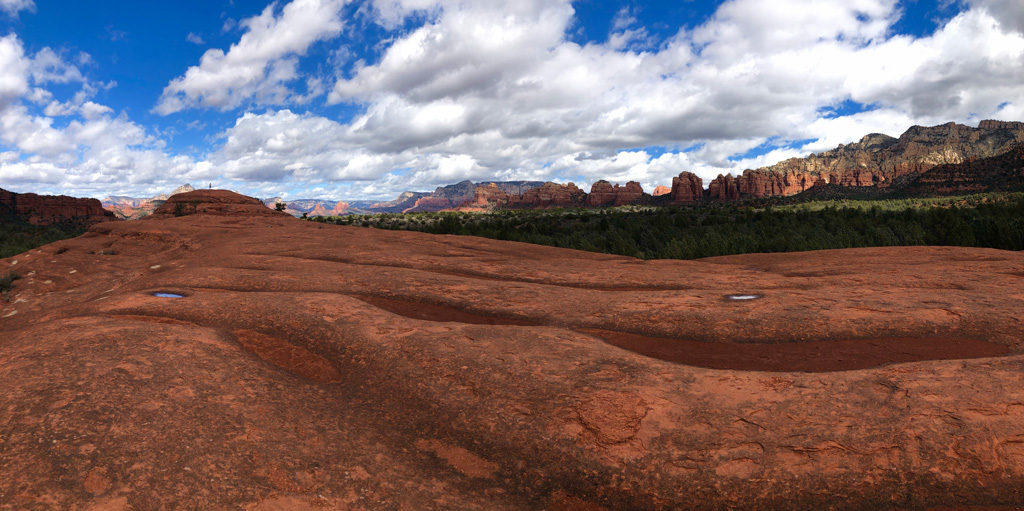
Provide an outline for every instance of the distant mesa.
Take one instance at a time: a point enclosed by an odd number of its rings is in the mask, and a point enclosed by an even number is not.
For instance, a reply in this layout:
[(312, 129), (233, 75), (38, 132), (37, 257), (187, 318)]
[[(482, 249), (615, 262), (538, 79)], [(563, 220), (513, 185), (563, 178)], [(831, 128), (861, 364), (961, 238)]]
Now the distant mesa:
[(0, 217), (12, 217), (36, 225), (49, 225), (61, 223), (71, 223), (83, 226), (88, 226), (102, 222), (117, 220), (116, 216), (103, 208), (99, 200), (90, 198), (78, 198), (66, 196), (59, 196), (39, 195), (32, 193), (18, 194), (0, 188)]
[(652, 196), (657, 197), (663, 196), (671, 193), (671, 188), (663, 185), (658, 185), (652, 192)]

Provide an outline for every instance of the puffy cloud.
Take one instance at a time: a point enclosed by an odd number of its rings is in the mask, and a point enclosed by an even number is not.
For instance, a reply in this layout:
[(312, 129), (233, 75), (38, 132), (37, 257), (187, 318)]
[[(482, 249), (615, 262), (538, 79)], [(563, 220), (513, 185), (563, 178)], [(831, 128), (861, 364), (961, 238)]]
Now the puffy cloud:
[(64, 59), (56, 52), (49, 48), (44, 48), (37, 53), (32, 59), (31, 70), (33, 80), (38, 84), (43, 84), (51, 82), (57, 83), (84, 82), (85, 78), (77, 67), (64, 61)]
[[(91, 101), (96, 89), (74, 66), (67, 63), (53, 50), (45, 48), (32, 57), (27, 57), (18, 38), (12, 35), (0, 39), (0, 149), (0, 183), (23, 186), (30, 191), (100, 196), (128, 189), (161, 190), (182, 178), (201, 174), (200, 169), (189, 157), (168, 155), (163, 141), (147, 132), (145, 128), (114, 112), (110, 107)], [(39, 86), (51, 83), (77, 82), (83, 82), (79, 91), (66, 101), (56, 101), (53, 94)], [(53, 120), (55, 116), (67, 117), (65, 125), (57, 126)], [(32, 110), (46, 103), (41, 116)]]
[[(578, 45), (568, 35), (577, 20), (570, 0), (368, 0), (370, 8), (356, 10), (355, 17), (368, 15), (388, 33), (377, 44), (379, 57), (338, 67), (336, 61), (356, 58), (338, 41), (327, 66), (347, 69), (337, 77), (304, 76), (297, 65), (312, 45), (341, 35), (344, 0), (295, 0), (241, 22), (242, 36), (228, 51), (212, 50), (165, 89), (155, 110), (167, 114), (189, 108), (231, 109), (253, 104), (270, 106), (263, 112), (243, 111), (201, 162), (168, 154), (159, 138), (93, 100), (88, 80), (75, 98), (57, 100), (40, 83), (80, 80), (57, 53), (26, 58), (16, 38), (0, 39), (0, 109), (9, 104), (0, 137), (19, 157), (0, 160), (0, 173), (62, 180), (44, 165), (71, 170), (66, 185), (93, 189), (111, 185), (120, 171), (132, 176), (131, 186), (150, 188), (168, 175), (193, 178), (225, 177), (242, 190), (268, 195), (301, 188), (350, 198), (391, 196), (405, 189), (426, 189), (464, 179), (526, 179), (575, 181), (583, 186), (603, 178), (618, 182), (638, 180), (648, 189), (687, 169), (706, 179), (851, 142), (872, 131), (897, 135), (911, 125), (977, 121), (986, 117), (1018, 119), (1024, 114), (1024, 36), (1020, 21), (1024, 10), (1016, 0), (969, 0), (969, 6), (925, 38), (892, 33), (902, 10), (897, 0), (726, 0), (705, 23), (658, 40), (636, 21), (636, 11), (621, 10), (612, 21), (608, 41)], [(329, 104), (355, 104), (358, 113), (343, 121), (316, 114), (317, 101), (326, 91)], [(45, 106), (44, 116), (33, 115), (31, 105)], [(64, 115), (61, 128), (49, 118)], [(95, 169), (90, 183), (84, 169)]]
[(187, 34), (186, 39), (189, 42), (198, 45), (205, 45), (205, 40), (199, 35), (191, 32)]
[(33, 0), (0, 0), (0, 10), (11, 16), (16, 16), (21, 10), (34, 11), (35, 9), (35, 5)]
[[(854, 141), (870, 131), (897, 135), (912, 124), (966, 122), (1012, 114), (1024, 104), (1024, 89), (1016, 86), (1024, 76), (1024, 37), (1007, 23), (1024, 8), (994, 0), (976, 0), (985, 6), (960, 13), (930, 36), (918, 38), (891, 33), (902, 11), (895, 0), (834, 0), (726, 1), (704, 25), (680, 32), (649, 51), (624, 45), (635, 22), (628, 10), (617, 13), (608, 43), (580, 46), (565, 38), (574, 13), (568, 1), (520, 2), (511, 7), (493, 2), (382, 0), (374, 3), (383, 26), (396, 26), (406, 17), (428, 12), (424, 25), (394, 39), (374, 64), (361, 64), (335, 84), (328, 101), (364, 104), (366, 110), (347, 126), (347, 139), (380, 154), (424, 156), (414, 160), (419, 166), (432, 161), (429, 155), (466, 156), (489, 176), (528, 176), (630, 179), (662, 185), (681, 170), (693, 170), (707, 180), (722, 172), (734, 172)], [(851, 101), (867, 106), (867, 111), (838, 117), (828, 111)], [(768, 142), (768, 152), (754, 158), (736, 157)], [(667, 147), (672, 157), (635, 149), (652, 146)], [(416, 176), (442, 171), (414, 166)], [(696, 145), (700, 149), (683, 154), (677, 151)], [(1000, 6), (1011, 15), (994, 16)]]
[(29, 60), (25, 58), (24, 51), (19, 39), (13, 35), (0, 38), (0, 111), (12, 101), (28, 91), (28, 70), (31, 64)]
[(1024, 32), (1024, 9), (1018, 0), (969, 0), (969, 3), (986, 10), (1002, 25), (1008, 29)]
[(287, 84), (298, 78), (297, 60), (313, 43), (339, 34), (343, 27), (339, 12), (345, 0), (294, 0), (282, 8), (279, 14), (275, 14), (276, 4), (271, 4), (259, 15), (239, 22), (246, 32), (226, 53), (219, 49), (210, 49), (201, 57), (200, 64), (189, 68), (184, 75), (171, 81), (164, 90), (154, 111), (164, 115), (195, 107), (210, 107), (226, 110), (232, 109), (251, 101), (260, 104), (280, 104), (288, 101), (292, 94)]

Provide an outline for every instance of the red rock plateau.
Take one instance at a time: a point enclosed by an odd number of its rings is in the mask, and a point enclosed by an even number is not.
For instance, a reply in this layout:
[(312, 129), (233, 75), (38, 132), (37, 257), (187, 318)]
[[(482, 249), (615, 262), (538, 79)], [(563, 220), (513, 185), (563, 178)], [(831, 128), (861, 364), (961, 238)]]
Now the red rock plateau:
[(652, 192), (652, 196), (657, 197), (664, 195), (667, 195), (671, 193), (671, 188), (666, 186), (660, 185), (656, 187)]
[(117, 219), (113, 213), (104, 210), (99, 200), (86, 198), (78, 198), (66, 196), (53, 196), (39, 195), (32, 193), (19, 194), (0, 189), (0, 215), (8, 214), (35, 225), (48, 225), (58, 223), (75, 223), (85, 225), (90, 225)]
[(81, 236), (0, 261), (0, 270), (22, 273), (0, 314), (0, 509), (454, 509), (874, 509), (1012, 505), (1024, 502), (1024, 254), (996, 250), (922, 247), (738, 256), (695, 261), (649, 261), (509, 242), (327, 225), (297, 220), (225, 191), (178, 195), (148, 220), (102, 223)]

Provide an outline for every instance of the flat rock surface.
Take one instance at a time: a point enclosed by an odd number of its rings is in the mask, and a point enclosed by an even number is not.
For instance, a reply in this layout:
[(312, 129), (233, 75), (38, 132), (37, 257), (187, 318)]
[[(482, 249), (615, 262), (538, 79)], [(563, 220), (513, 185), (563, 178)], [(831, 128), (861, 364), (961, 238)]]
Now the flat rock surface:
[(872, 509), (1010, 505), (1024, 503), (1024, 254), (991, 250), (951, 248), (896, 248), (737, 256), (696, 261), (651, 261), (473, 238), (323, 225), (276, 215), (232, 215), (224, 206), (195, 207), (219, 213), (100, 224), (85, 235), (0, 261), (0, 274), (13, 270), (22, 275), (0, 313), (0, 509), (459, 509)]

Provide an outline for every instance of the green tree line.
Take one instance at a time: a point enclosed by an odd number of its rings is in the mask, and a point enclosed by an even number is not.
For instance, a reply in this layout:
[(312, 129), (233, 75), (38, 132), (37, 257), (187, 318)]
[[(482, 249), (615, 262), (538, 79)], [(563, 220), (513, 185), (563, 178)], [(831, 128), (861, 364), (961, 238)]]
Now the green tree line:
[(0, 218), (0, 259), (20, 254), (49, 243), (78, 236), (84, 233), (85, 229), (75, 225), (67, 224), (60, 224), (45, 226), (37, 226), (16, 219), (12, 217)]
[(684, 207), (632, 207), (607, 209), (516, 210), (481, 213), (442, 212), (436, 213), (360, 215), (312, 219), (319, 222), (443, 234), (469, 235), (653, 259), (689, 259), (745, 253), (783, 252), (864, 247), (933, 245), (995, 248), (1009, 250), (1024, 250), (1024, 194), (989, 194), (969, 197), (864, 201), (846, 200), (774, 205), (770, 202), (738, 205), (712, 204)]

